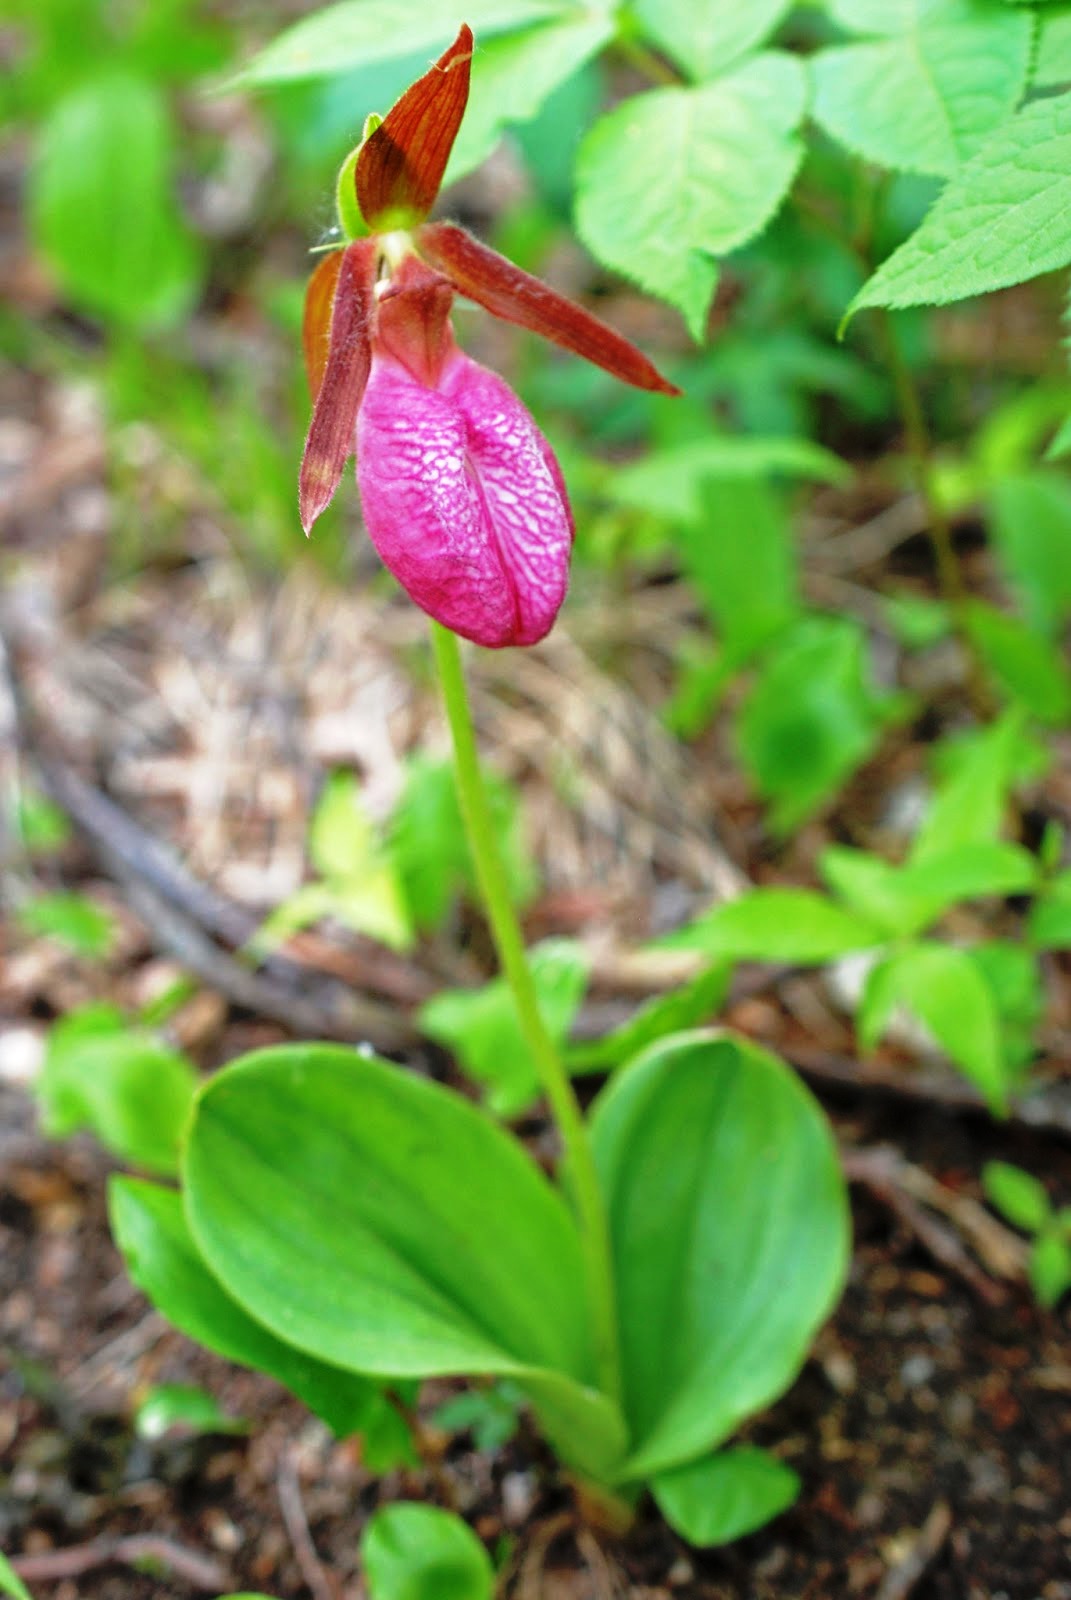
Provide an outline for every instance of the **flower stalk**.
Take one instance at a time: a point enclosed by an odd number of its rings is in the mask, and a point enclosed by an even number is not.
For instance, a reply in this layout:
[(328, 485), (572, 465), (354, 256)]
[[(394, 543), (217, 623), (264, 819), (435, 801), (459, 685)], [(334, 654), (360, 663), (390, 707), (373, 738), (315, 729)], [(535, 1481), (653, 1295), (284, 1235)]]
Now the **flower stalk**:
[(499, 962), (512, 991), (518, 1018), (564, 1146), (567, 1179), (581, 1233), (599, 1385), (608, 1396), (620, 1401), (621, 1383), (614, 1284), (607, 1217), (584, 1119), (568, 1074), (545, 1025), (496, 840), (495, 827), (482, 772), (457, 635), (432, 620), (431, 634), (443, 701), (453, 741), (455, 777), (460, 807)]

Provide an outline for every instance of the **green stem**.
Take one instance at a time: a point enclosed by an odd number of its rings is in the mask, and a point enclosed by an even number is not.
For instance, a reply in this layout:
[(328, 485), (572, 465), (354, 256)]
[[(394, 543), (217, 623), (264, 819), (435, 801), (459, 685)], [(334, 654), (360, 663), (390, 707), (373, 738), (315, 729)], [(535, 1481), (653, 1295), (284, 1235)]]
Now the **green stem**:
[(928, 525), (942, 597), (954, 612), (965, 598), (965, 584), (952, 539), (950, 525), (934, 483), (931, 447), (919, 392), (909, 365), (902, 352), (891, 314), (882, 311), (881, 322), (888, 363), (895, 390), (916, 483), (926, 508)]
[(600, 1386), (609, 1397), (620, 1401), (621, 1391), (615, 1296), (606, 1213), (585, 1123), (570, 1079), (544, 1023), (496, 839), (496, 829), (483, 778), (457, 637), (449, 630), (432, 621), (432, 639), (445, 709), (453, 740), (455, 776), (460, 806), (477, 876), (500, 964), (512, 991), (520, 1024), (563, 1141), (567, 1174), (580, 1229), (593, 1324), (596, 1363)]

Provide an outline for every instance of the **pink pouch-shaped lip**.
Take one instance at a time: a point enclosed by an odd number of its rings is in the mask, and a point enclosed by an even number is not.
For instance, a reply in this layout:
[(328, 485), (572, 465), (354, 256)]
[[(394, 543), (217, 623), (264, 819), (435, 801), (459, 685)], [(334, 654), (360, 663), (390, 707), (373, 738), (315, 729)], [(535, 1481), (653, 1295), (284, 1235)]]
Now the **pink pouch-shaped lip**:
[(566, 591), (574, 528), (564, 484), (555, 457), (527, 410), (503, 380), (455, 349), (445, 362), (434, 388), (423, 385), (395, 358), (377, 350), (360, 409), (357, 432), (357, 472), (366, 527), (381, 558), (418, 606), (446, 627), (479, 644), (493, 648), (534, 644), (550, 631)]

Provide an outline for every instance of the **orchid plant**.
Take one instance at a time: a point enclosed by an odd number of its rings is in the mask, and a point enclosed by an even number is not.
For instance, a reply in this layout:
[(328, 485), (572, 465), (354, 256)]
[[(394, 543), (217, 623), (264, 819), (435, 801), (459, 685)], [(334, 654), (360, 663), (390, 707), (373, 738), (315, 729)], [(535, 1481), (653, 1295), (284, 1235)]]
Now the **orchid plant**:
[(455, 292), (553, 340), (633, 384), (670, 393), (673, 387), (628, 340), (451, 224), (427, 221), (466, 105), (473, 39), (463, 26), (454, 44), (367, 134), (341, 168), (338, 217), (345, 242), (315, 269), (307, 294), (304, 337), (314, 408), (300, 474), (301, 521), (311, 529), (355, 450), (365, 523), (382, 559), (432, 621), (433, 645), (454, 745), (458, 797), (496, 949), (563, 1148), (558, 1170), (549, 1176), (516, 1138), (463, 1095), (361, 1051), (317, 1043), (263, 1049), (223, 1069), (197, 1094), (180, 1157), (180, 1193), (140, 1179), (117, 1178), (112, 1189), (113, 1227), (133, 1277), (172, 1322), (213, 1349), (279, 1377), (341, 1434), (368, 1431), (409, 1404), (414, 1382), (439, 1375), (507, 1378), (524, 1397), (589, 1509), (604, 1521), (626, 1524), (648, 1487), (672, 1525), (697, 1544), (722, 1543), (760, 1524), (795, 1498), (797, 1478), (781, 1460), (747, 1445), (724, 1448), (738, 1428), (791, 1383), (844, 1281), (849, 1249), (845, 1190), (830, 1129), (816, 1103), (784, 1063), (739, 1037), (701, 1030), (665, 1036), (618, 1069), (584, 1115), (540, 1005), (508, 885), (478, 754), (457, 635), (490, 647), (533, 644), (550, 629), (565, 596), (573, 528), (563, 476), (538, 426), (504, 382), (456, 348), (448, 315)]

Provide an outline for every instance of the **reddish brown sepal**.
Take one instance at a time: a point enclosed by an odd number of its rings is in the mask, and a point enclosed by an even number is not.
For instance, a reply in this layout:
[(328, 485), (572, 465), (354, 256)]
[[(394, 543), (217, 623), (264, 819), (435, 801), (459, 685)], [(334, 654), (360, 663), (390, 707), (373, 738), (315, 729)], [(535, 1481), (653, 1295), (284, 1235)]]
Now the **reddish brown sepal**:
[(444, 274), (459, 292), (502, 319), (543, 335), (633, 386), (669, 394), (681, 394), (680, 388), (666, 380), (636, 346), (594, 316), (453, 224), (437, 223), (421, 226), (416, 235), (419, 250), (426, 261)]
[[(334, 496), (346, 461), (354, 449), (356, 418), (371, 366), (371, 324), (375, 306), (376, 240), (369, 238), (353, 241), (339, 254), (336, 286), (331, 306), (328, 351), (316, 397), (299, 475), (299, 506), (302, 525), (307, 533)], [(326, 279), (317, 286), (317, 294), (326, 293)], [(318, 360), (319, 352), (314, 345), (314, 355)]]
[(371, 229), (411, 226), (428, 215), (437, 195), (467, 103), (473, 45), (472, 29), (463, 24), (455, 41), (424, 76), (406, 91), (363, 145), (355, 166), (356, 197), (363, 217)]
[(328, 359), (332, 309), (342, 261), (342, 251), (334, 251), (319, 262), (307, 286), (304, 307), (302, 337), (309, 391), (314, 404), (319, 393)]

